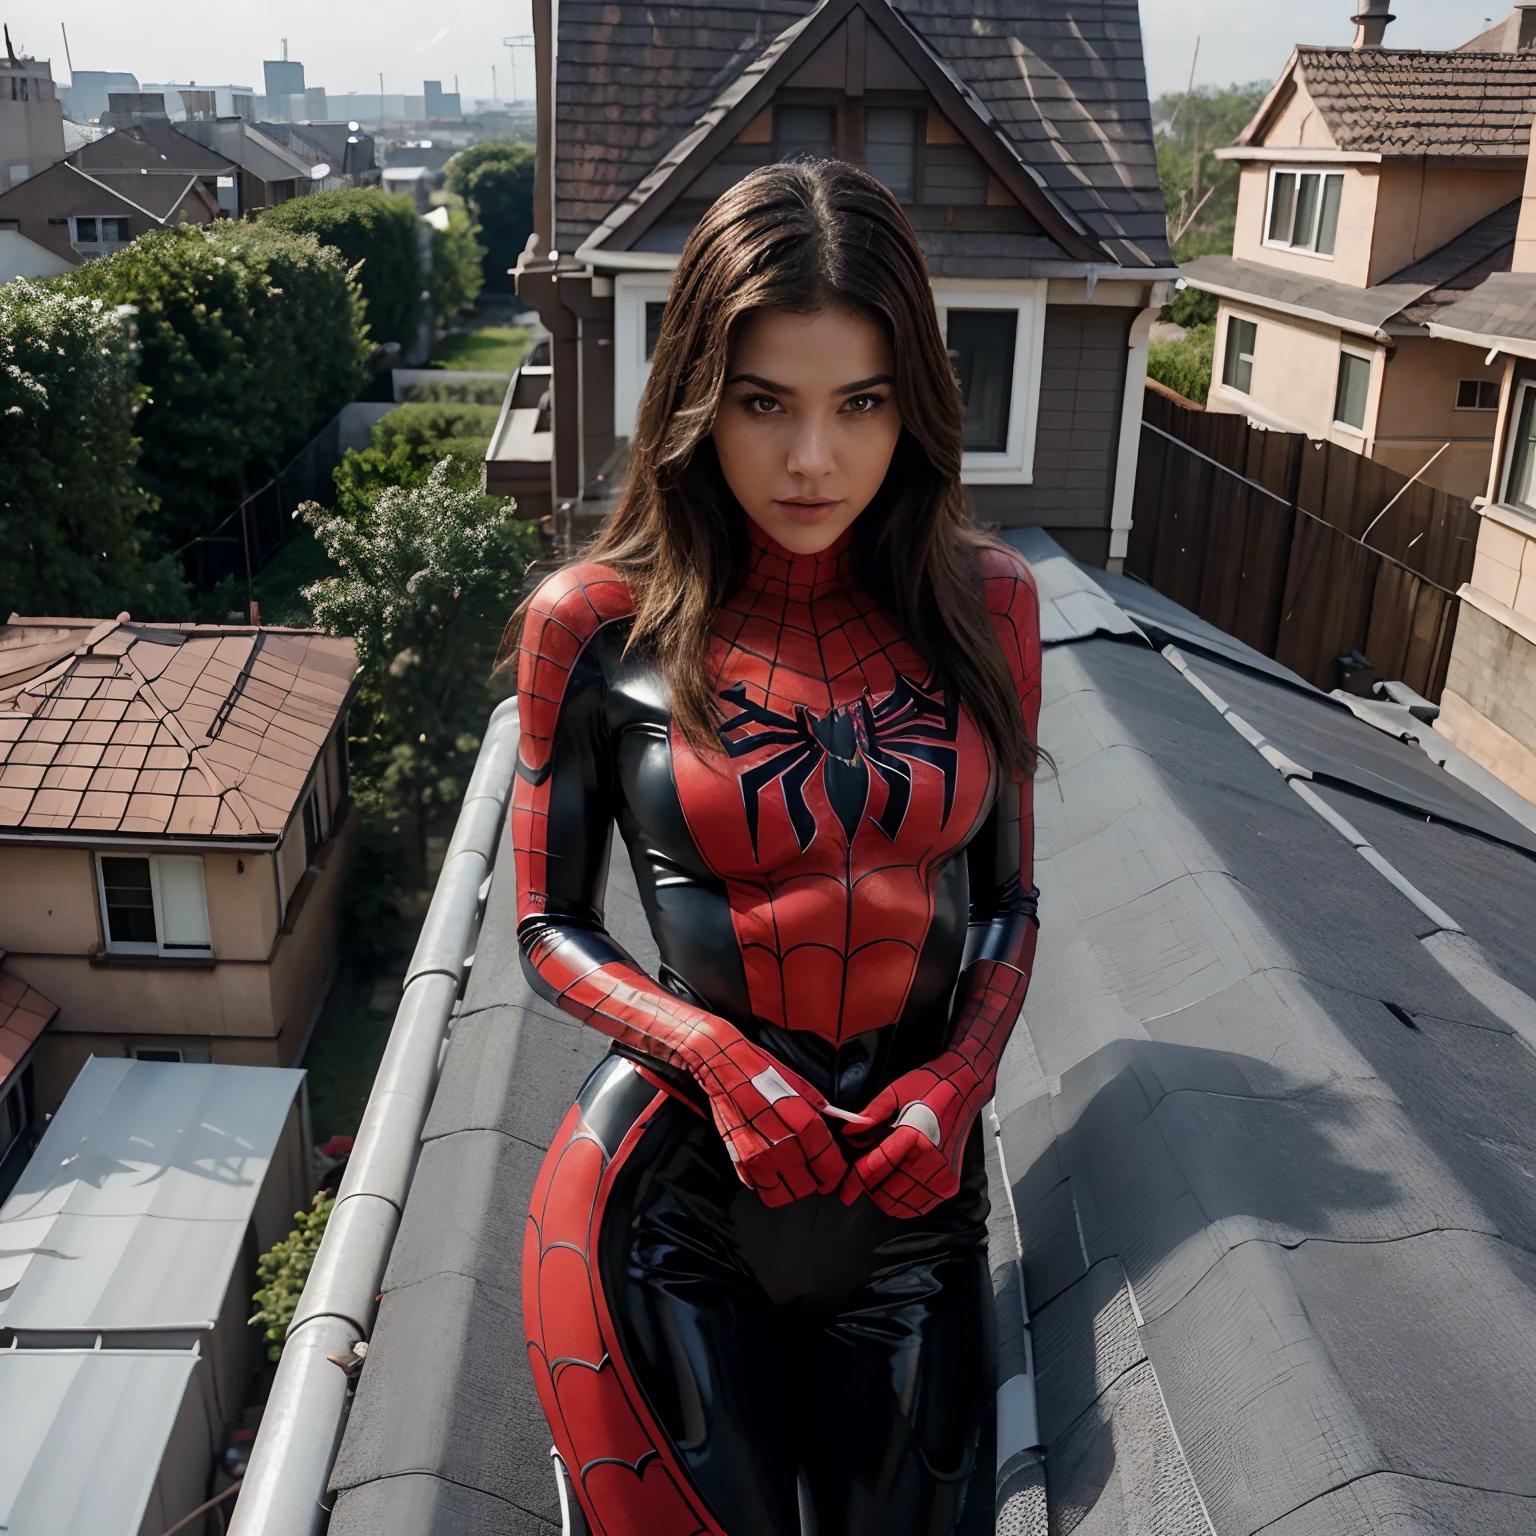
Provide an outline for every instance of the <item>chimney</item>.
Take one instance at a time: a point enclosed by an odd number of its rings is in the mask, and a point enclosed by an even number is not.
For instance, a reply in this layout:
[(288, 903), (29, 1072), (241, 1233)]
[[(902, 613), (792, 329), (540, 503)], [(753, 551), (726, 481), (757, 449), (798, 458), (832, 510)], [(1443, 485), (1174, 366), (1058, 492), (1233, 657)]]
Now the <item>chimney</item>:
[(1353, 50), (1382, 48), (1385, 27), (1396, 18), (1388, 10), (1389, 0), (1366, 0), (1363, 9), (1350, 18), (1356, 25), (1356, 34), (1351, 46)]
[(1536, 46), (1536, 4), (1526, 3), (1515, 6), (1514, 22), (1514, 50), (1522, 52)]

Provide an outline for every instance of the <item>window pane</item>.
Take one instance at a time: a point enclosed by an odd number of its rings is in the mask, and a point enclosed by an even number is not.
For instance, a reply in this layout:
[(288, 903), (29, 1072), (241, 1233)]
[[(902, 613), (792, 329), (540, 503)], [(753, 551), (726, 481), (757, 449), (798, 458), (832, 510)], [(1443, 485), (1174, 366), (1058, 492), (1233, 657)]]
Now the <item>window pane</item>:
[(1343, 176), (1331, 174), (1323, 178), (1323, 196), (1316, 247), (1317, 251), (1330, 256), (1334, 251), (1342, 192)]
[(163, 943), (165, 948), (209, 948), (210, 938), (204, 885), (203, 862), (200, 857), (160, 857), (157, 862), (161, 917), (163, 925)]
[(103, 240), (127, 243), (130, 239), (128, 218), (124, 217), (102, 219), (102, 236)]
[(157, 937), (148, 858), (102, 857), (101, 866), (110, 941), (117, 943), (137, 943), (156, 944)]
[(1291, 245), (1301, 248), (1309, 249), (1313, 246), (1318, 194), (1318, 174), (1302, 174), (1299, 179), (1295, 217), (1291, 238)]
[(1256, 323), (1232, 316), (1229, 322), (1223, 372), (1224, 383), (1244, 393), (1251, 393), (1253, 361), (1256, 341)]
[(916, 112), (907, 109), (871, 108), (866, 111), (866, 159), (869, 172), (885, 185), (900, 202), (911, 202), (915, 195), (915, 172)]
[(947, 322), (947, 344), (965, 405), (963, 448), (969, 452), (1005, 452), (1007, 448), (1017, 321), (1016, 310), (950, 310)]
[(645, 306), (645, 346), (644, 357), (647, 362), (653, 358), (658, 339), (665, 307), (665, 301), (646, 301)]
[(1482, 410), (1494, 411), (1498, 409), (1500, 394), (1500, 384), (1496, 381), (1482, 381), (1479, 386), (1478, 408)]
[(1508, 495), (1510, 501), (1525, 507), (1536, 507), (1536, 459), (1536, 388), (1525, 388), (1521, 402), (1518, 426), (1515, 437)]
[(831, 157), (835, 152), (835, 113), (833, 107), (775, 107), (775, 129), (778, 160), (801, 157)]
[(137, 1048), (134, 1053), (136, 1060), (146, 1062), (169, 1063), (180, 1063), (182, 1059), (180, 1050), (169, 1048), (164, 1049), (156, 1048)]
[(1479, 381), (1471, 380), (1461, 380), (1458, 385), (1456, 408), (1464, 410), (1478, 409), (1478, 397)]
[(1274, 176), (1271, 213), (1268, 238), (1275, 241), (1285, 241), (1289, 239), (1294, 209), (1296, 177), (1294, 173), (1281, 172)]
[(1341, 354), (1336, 400), (1335, 420), (1358, 429), (1363, 429), (1366, 413), (1366, 405), (1370, 374), (1370, 362), (1366, 359), (1347, 352)]
[(77, 241), (83, 243), (95, 243), (97, 239), (97, 219), (81, 217), (76, 219), (77, 235)]
[(19, 1080), (0, 1099), (0, 1156), (9, 1150), (26, 1126), (24, 1101)]

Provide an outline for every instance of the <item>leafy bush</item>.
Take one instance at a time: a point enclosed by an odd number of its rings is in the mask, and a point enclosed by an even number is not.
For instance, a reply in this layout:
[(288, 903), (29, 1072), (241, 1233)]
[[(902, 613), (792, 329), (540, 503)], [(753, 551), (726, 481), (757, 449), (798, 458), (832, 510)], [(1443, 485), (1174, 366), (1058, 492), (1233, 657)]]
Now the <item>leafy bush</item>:
[(206, 227), (184, 225), (151, 232), (113, 255), (90, 262), (59, 280), (64, 289), (133, 309), (138, 341), (138, 374), (148, 399), (138, 423), (143, 443), (140, 478), (159, 504), (152, 523), (156, 553), (179, 547), (229, 511), (355, 394), (367, 373), (358, 291), (341, 256), (307, 236), (260, 224), (220, 222)]
[[(448, 460), (448, 483), (458, 489), (479, 489), (484, 456), (498, 413), (490, 406), (446, 404), (405, 404), (386, 414), (372, 429), (370, 446), (362, 450), (348, 450), (333, 476), (337, 491), (335, 511), (354, 519), (366, 513), (384, 490), (392, 486), (418, 486), (424, 484), (436, 463)], [(500, 502), (489, 497), (488, 513), (499, 516)]]
[(419, 874), (425, 864), (425, 840), (431, 819), (451, 812), (461, 797), (495, 695), (487, 682), (503, 623), (519, 599), (523, 571), (539, 546), (536, 529), (515, 519), (513, 503), (483, 496), (480, 486), (455, 486), (451, 460), (435, 463), (421, 484), (385, 488), (371, 505), (352, 514), (307, 503), (301, 513), (340, 574), (304, 589), (320, 627), (355, 639), (363, 672), (351, 739), (355, 775), (378, 790), (376, 813), (400, 830), (397, 840)]
[(472, 306), (484, 283), (482, 264), (487, 251), (479, 239), (479, 228), (463, 208), (448, 209), (447, 229), (432, 228), (432, 268), (430, 288), (435, 315), (442, 321)]
[(419, 240), (419, 221), (412, 199), (373, 188), (346, 188), (315, 193), (287, 201), (258, 215), (261, 226), (312, 235), (323, 245), (338, 252), (348, 267), (355, 268), (364, 301), (369, 338), (375, 343), (408, 342), (418, 325), (423, 284)]
[(250, 1326), (261, 1326), (268, 1359), (274, 1362), (280, 1358), (287, 1332), (334, 1206), (334, 1199), (321, 1194), (315, 1196), (310, 1210), (295, 1213), (296, 1228), (258, 1259), (257, 1272), (259, 1287), (251, 1297), (257, 1309), (249, 1320)]
[(533, 229), (533, 191), (535, 152), (531, 145), (512, 141), (488, 140), (466, 148), (450, 160), (445, 169), (447, 187), (466, 201), (482, 229), (486, 253), (482, 263), (488, 288), (505, 292), (513, 286), (508, 270), (515, 266)]
[(1187, 398), (1202, 404), (1206, 402), (1211, 381), (1215, 332), (1214, 324), (1204, 324), (1191, 329), (1183, 341), (1173, 342), (1153, 341), (1148, 348), (1148, 375)]
[(1187, 287), (1178, 291), (1170, 302), (1160, 312), (1159, 319), (1187, 328), (1214, 323), (1218, 314), (1219, 301), (1216, 295), (1194, 287)]
[(178, 575), (168, 562), (145, 566), (143, 522), (154, 504), (134, 476), (140, 450), (134, 419), (145, 392), (135, 380), (131, 326), (103, 302), (54, 286), (38, 286), (19, 279), (0, 287), (0, 437), (0, 592), (7, 607), (34, 614), (114, 615), (125, 607), (141, 616), (176, 616), (185, 602)]

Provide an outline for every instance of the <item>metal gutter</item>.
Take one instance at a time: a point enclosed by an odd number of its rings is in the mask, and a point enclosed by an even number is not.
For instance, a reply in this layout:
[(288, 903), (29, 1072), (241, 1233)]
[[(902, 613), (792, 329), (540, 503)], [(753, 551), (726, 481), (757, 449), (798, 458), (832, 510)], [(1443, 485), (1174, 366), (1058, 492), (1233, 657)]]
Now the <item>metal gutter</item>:
[(490, 718), (419, 940), (406, 974), (404, 990), (334, 1209), (290, 1328), (230, 1528), (231, 1536), (318, 1536), (326, 1524), (328, 1483), (345, 1424), (352, 1378), (332, 1361), (351, 1358), (370, 1335), (382, 1282), (416, 1164), (422, 1130), (435, 1090), (447, 1029), (479, 927), (515, 769), (519, 732), (516, 700), (507, 700)]

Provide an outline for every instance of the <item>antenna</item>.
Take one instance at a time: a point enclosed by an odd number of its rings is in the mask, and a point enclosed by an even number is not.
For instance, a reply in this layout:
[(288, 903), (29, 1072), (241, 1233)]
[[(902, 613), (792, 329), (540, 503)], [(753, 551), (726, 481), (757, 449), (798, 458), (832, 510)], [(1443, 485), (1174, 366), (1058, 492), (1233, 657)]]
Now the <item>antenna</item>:
[(67, 29), (61, 21), (61, 32), (63, 35), (63, 39), (67, 62), (72, 79), (74, 73), (67, 36)]
[(288, 42), (287, 38), (281, 39), (282, 58), (283, 62), (288, 62)]

